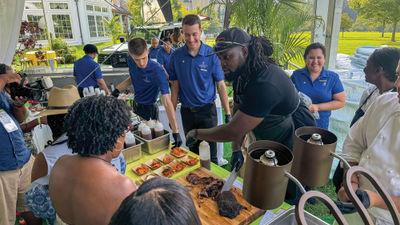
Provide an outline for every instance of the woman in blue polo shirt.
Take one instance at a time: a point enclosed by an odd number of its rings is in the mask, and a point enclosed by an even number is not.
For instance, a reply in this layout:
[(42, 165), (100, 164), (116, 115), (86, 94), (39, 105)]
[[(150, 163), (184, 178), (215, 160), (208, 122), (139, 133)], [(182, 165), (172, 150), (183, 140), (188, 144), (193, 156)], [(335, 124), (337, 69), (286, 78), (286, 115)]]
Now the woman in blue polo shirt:
[(306, 67), (293, 72), (291, 79), (295, 85), (298, 91), (302, 92), (311, 98), (312, 104), (308, 107), (312, 113), (318, 112), (320, 117), (320, 118), (316, 120), (317, 126), (324, 129), (328, 129), (329, 125), (329, 118), (331, 114), (331, 110), (336, 110), (345, 106), (345, 93), (341, 82), (338, 75), (334, 72), (324, 68), (326, 48), (320, 43), (313, 43), (306, 47), (304, 55), (304, 59), (306, 63)]

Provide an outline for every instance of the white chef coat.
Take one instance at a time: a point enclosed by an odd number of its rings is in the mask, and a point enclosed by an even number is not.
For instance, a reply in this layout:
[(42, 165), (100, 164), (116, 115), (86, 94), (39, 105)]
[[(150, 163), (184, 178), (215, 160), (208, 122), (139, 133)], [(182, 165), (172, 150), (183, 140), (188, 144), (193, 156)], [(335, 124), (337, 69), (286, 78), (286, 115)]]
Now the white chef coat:
[[(364, 116), (357, 121), (350, 130), (343, 144), (343, 157), (347, 160), (353, 162), (358, 162), (360, 166), (366, 169), (376, 176), (387, 191), (393, 196), (400, 196), (400, 107), (399, 100), (396, 93), (390, 92), (377, 97), (376, 99), (368, 109)], [(374, 207), (368, 210), (377, 219), (376, 224), (394, 224), (389, 211)], [(374, 190), (367, 179), (360, 175), (360, 189)]]

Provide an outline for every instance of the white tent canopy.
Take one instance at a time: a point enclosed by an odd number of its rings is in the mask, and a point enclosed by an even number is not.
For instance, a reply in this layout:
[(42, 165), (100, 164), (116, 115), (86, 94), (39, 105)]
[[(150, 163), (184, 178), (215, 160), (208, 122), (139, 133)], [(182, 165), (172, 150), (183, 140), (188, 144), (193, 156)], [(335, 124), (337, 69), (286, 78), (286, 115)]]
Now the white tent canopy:
[(18, 40), (19, 33), (21, 24), (22, 16), (24, 8), (25, 0), (0, 0), (0, 25), (1, 29), (0, 36), (0, 63), (3, 63), (7, 65), (11, 65), (12, 61), (15, 51)]

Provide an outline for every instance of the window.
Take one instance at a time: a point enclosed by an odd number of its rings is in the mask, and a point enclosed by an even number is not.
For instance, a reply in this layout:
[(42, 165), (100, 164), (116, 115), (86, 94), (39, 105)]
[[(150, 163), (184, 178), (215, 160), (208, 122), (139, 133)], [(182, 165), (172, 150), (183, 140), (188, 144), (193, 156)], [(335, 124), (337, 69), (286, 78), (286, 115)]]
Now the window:
[(71, 24), (69, 15), (52, 15), (52, 18), (54, 26), (54, 31), (56, 38), (60, 37), (64, 39), (72, 39), (73, 37)]
[(95, 17), (90, 15), (88, 15), (88, 20), (90, 33), (90, 37), (97, 37), (97, 33), (96, 24)]
[(100, 12), (101, 12), (101, 8), (102, 7), (98, 6), (93, 7), (95, 8), (95, 11)]
[(109, 10), (107, 8), (103, 7), (102, 10), (102, 12), (106, 12), (105, 13)]
[(96, 16), (96, 20), (98, 35), (99, 37), (103, 37), (105, 35), (104, 32), (105, 34), (104, 30), (104, 26), (103, 17), (101, 16)]
[(68, 3), (50, 3), (50, 9), (68, 9)]
[[(28, 22), (32, 22), (34, 24), (38, 26), (39, 25), (39, 21), (43, 18), (43, 16), (27, 15), (27, 20)], [(34, 36), (36, 40), (46, 40), (46, 35), (44, 30), (41, 31), (43, 32), (38, 32), (33, 34), (33, 36)], [(44, 23), (44, 20), (41, 21)]]
[(89, 11), (93, 11), (93, 5), (86, 5), (86, 10)]
[(40, 2), (25, 2), (25, 9), (43, 9), (43, 4)]

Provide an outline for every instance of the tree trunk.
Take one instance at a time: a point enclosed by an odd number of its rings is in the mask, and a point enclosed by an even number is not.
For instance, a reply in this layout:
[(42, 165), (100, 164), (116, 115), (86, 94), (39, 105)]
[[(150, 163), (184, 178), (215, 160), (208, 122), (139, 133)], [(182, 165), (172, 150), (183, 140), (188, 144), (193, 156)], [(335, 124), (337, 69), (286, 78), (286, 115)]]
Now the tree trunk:
[(387, 21), (383, 20), (382, 25), (382, 38), (384, 38), (384, 34), (385, 30), (386, 22)]
[[(229, 28), (230, 20), (230, 19), (232, 12), (231, 7), (230, 9), (229, 4), (231, 1), (227, 0), (226, 3), (225, 8), (225, 12), (224, 21), (223, 30), (227, 29)], [(234, 1), (232, 1), (232, 3), (233, 5)]]
[(397, 21), (394, 21), (393, 24), (392, 37), (391, 41), (394, 42), (395, 42), (395, 37), (397, 25)]

